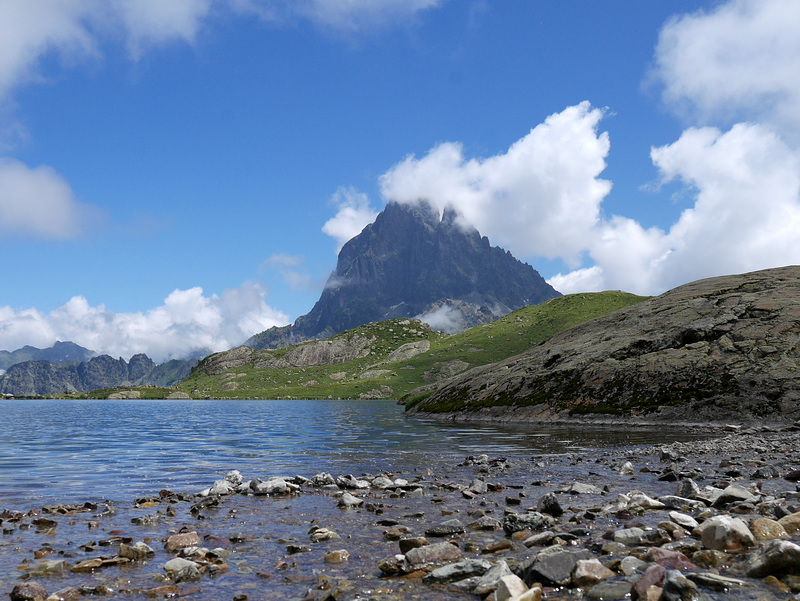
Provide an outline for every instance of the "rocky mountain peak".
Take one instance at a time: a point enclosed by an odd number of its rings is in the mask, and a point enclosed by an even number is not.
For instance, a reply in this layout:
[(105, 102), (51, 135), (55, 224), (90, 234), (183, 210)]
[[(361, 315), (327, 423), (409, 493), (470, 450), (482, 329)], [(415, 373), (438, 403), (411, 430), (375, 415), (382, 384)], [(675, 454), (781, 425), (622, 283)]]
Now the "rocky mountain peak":
[(357, 236), (346, 243), (340, 252), (336, 268), (313, 309), (290, 326), (271, 329), (250, 339), (247, 344), (255, 348), (273, 348), (315, 338), (324, 338), (366, 323), (404, 317), (421, 317), (447, 304), (453, 317), (467, 327), (493, 320), (519, 307), (544, 301), (560, 295), (531, 266), (519, 261), (503, 249), (494, 246), (473, 227), (465, 227), (459, 214), (451, 207), (441, 214), (426, 201), (413, 204), (389, 203), (381, 214)]

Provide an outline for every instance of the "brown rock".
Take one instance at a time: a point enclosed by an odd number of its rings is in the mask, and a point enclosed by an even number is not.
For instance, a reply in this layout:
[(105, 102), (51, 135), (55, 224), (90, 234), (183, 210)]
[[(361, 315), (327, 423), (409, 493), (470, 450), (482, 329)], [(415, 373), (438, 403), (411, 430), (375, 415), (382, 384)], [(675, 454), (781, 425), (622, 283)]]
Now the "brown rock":
[(164, 544), (165, 550), (170, 553), (174, 553), (186, 547), (200, 546), (201, 542), (197, 532), (189, 532), (180, 534), (173, 535), (167, 538)]
[(787, 534), (792, 534), (800, 530), (800, 512), (797, 512), (784, 517), (777, 521), (783, 527)]
[(29, 581), (15, 586), (10, 593), (10, 597), (11, 601), (45, 601), (48, 595), (47, 591), (40, 583), (33, 581)]
[(750, 525), (750, 529), (754, 536), (759, 541), (763, 541), (789, 537), (783, 525), (776, 521), (768, 518), (755, 518)]
[(597, 559), (591, 559), (587, 560), (579, 560), (576, 564), (575, 569), (572, 576), (572, 580), (575, 585), (582, 588), (588, 588), (602, 581), (615, 576), (614, 572), (607, 568)]

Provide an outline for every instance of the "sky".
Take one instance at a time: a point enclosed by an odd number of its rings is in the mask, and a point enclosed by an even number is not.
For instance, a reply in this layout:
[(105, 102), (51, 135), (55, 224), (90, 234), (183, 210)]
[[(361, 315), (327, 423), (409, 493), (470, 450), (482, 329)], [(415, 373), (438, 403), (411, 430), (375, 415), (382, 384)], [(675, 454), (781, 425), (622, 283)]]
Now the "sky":
[(237, 346), (252, 334), (293, 321), (310, 310), (334, 267), (338, 250), (392, 201), (456, 207), (465, 222), (536, 269), (561, 293), (616, 289), (654, 295), (695, 279), (800, 263), (800, 35), (800, 2), (773, 0), (578, 1), (512, 0), (2, 0), (0, 15), (0, 350), (68, 341), (125, 359), (142, 351), (158, 362)]

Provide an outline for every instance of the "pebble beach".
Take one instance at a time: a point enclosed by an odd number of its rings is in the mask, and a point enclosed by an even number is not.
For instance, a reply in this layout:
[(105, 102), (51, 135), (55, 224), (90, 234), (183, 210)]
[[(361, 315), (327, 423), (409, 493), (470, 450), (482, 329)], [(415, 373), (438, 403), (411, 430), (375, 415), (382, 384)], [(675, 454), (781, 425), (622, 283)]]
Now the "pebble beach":
[(151, 495), (127, 501), (0, 508), (0, 593), (12, 599), (72, 600), (102, 598), (139, 599), (175, 598), (243, 601), (253, 599), (477, 599), (533, 601), (540, 599), (644, 599), (648, 601), (702, 599), (800, 599), (800, 427), (734, 427), (696, 441), (584, 453), (498, 457), (475, 450), (474, 455), (407, 473), (274, 475), (239, 473), (233, 465), (227, 474), (212, 475), (194, 491), (155, 490)]

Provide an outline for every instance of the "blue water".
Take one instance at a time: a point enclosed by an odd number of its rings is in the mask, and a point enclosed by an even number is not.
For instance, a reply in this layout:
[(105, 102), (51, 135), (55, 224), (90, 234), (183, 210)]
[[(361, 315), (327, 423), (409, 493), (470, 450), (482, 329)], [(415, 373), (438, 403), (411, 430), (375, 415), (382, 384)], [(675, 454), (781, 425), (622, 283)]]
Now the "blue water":
[(15, 508), (47, 503), (98, 500), (128, 500), (166, 488), (178, 492), (197, 492), (235, 468), (248, 477), (312, 475), (323, 471), (335, 474), (395, 471), (409, 472), (445, 461), (461, 461), (466, 455), (485, 453), (495, 456), (550, 454), (685, 439), (688, 433), (618, 430), (603, 428), (509, 428), (444, 424), (405, 419), (402, 408), (390, 401), (122, 401), (0, 400), (0, 508)]

